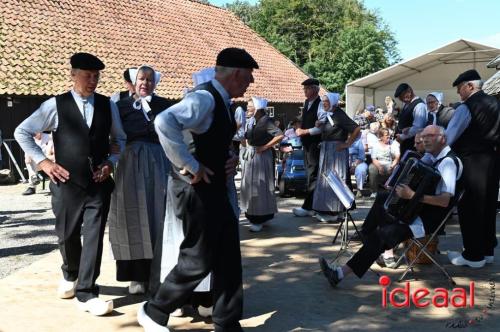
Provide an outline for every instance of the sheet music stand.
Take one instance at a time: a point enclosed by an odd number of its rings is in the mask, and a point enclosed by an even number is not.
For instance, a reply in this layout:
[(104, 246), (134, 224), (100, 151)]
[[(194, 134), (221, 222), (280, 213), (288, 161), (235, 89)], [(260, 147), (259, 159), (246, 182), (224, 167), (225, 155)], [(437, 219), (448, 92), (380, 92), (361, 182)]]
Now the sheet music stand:
[(340, 223), (338, 229), (331, 244), (335, 244), (340, 234), (341, 241), (340, 244), (340, 249), (332, 262), (337, 262), (341, 256), (346, 255), (349, 259), (353, 254), (349, 247), (350, 240), (349, 233), (349, 220), (359, 237), (360, 234), (350, 213), (355, 200), (354, 195), (343, 180), (338, 175), (333, 169), (326, 174), (322, 174), (331, 188), (337, 196), (344, 207), (345, 208), (344, 217)]

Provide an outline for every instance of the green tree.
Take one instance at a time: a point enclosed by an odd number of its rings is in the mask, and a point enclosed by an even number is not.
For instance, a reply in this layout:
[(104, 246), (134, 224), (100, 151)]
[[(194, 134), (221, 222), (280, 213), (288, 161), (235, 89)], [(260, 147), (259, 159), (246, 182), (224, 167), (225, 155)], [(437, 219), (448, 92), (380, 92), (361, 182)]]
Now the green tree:
[(342, 92), (348, 82), (384, 68), (400, 60), (399, 52), (393, 34), (376, 13), (366, 9), (360, 0), (262, 0), (254, 6), (247, 2), (238, 0), (234, 4), (226, 6), (240, 17), (243, 21), (284, 54), (297, 64), (307, 73), (318, 78), (327, 89)]
[(237, 15), (245, 24), (250, 25), (255, 18), (258, 14), (259, 8), (259, 4), (253, 5), (246, 1), (237, 0), (233, 2), (226, 4), (224, 8), (228, 9)]

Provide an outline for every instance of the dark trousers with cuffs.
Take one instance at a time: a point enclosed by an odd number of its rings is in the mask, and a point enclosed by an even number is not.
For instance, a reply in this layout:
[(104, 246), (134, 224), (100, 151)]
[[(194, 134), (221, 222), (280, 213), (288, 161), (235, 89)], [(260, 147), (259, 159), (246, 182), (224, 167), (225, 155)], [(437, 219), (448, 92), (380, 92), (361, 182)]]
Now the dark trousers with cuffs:
[[(78, 280), (76, 287), (76, 297), (83, 302), (98, 296), (99, 291), (95, 282), (99, 275), (103, 248), (103, 237), (110, 204), (110, 196), (115, 183), (110, 178), (101, 184), (93, 183), (85, 189), (71, 183), (61, 184), (49, 183), (52, 195), (52, 206), (56, 221), (55, 227), (59, 246), (63, 261), (61, 268), (65, 279), (69, 281)], [(83, 234), (83, 245), (81, 240)]]
[(178, 263), (167, 276), (154, 296), (145, 306), (146, 314), (154, 321), (162, 326), (167, 325), (170, 313), (189, 302), (196, 286), (211, 272), (213, 277), (212, 287), (214, 308), (212, 318), (216, 331), (242, 331), (239, 321), (242, 315), (243, 301), (241, 257), (238, 224), (228, 199), (224, 182), (219, 187), (201, 182), (195, 185), (191, 185), (180, 179), (174, 178), (172, 182), (173, 191), (177, 200), (173, 211), (183, 222), (183, 227), (185, 238), (180, 247)]
[(367, 216), (363, 225), (363, 232), (364, 238), (363, 245), (346, 264), (352, 269), (354, 273), (360, 278), (367, 272), (370, 267), (385, 250), (391, 249), (403, 241), (413, 237), (410, 227), (406, 224), (395, 222), (388, 216), (383, 206), (388, 194), (387, 192), (378, 194), (374, 203)]
[(304, 165), (306, 170), (307, 180), (307, 190), (306, 197), (302, 206), (302, 208), (308, 210), (312, 210), (313, 202), (314, 190), (315, 190), (319, 167), (320, 149), (319, 145), (316, 143), (307, 146), (303, 145), (304, 155)]
[(462, 178), (465, 191), (462, 199), (458, 207), (459, 220), (463, 241), (464, 250), (462, 254), (464, 258), (473, 261), (478, 261), (484, 259), (484, 256), (493, 256), (495, 248), (497, 244), (496, 231), (496, 206), (498, 191), (499, 172), (498, 165), (498, 156), (493, 152), (486, 153), (477, 153), (460, 156), (463, 166), (463, 173)]

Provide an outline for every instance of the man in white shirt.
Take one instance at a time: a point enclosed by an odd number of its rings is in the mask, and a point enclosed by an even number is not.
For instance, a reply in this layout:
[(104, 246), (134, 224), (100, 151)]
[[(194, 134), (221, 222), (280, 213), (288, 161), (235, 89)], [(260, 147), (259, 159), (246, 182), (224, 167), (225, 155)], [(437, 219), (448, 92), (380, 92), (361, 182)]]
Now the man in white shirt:
[[(48, 99), (29, 117), (16, 128), (14, 136), (24, 151), (51, 179), (52, 206), (56, 219), (56, 232), (63, 261), (62, 270), (64, 277), (61, 281), (58, 290), (58, 297), (65, 299), (75, 297), (79, 308), (95, 315), (103, 315), (112, 311), (114, 302), (98, 299), (99, 289), (95, 282), (100, 272), (104, 231), (109, 209), (110, 197), (114, 184), (110, 176), (113, 166), (119, 157), (119, 153), (109, 155), (110, 143), (116, 143), (122, 150), (127, 136), (123, 131), (116, 106), (108, 97), (95, 93), (101, 70), (105, 68), (101, 60), (89, 53), (76, 53), (71, 58), (71, 78), (73, 82), (73, 89), (65, 93)], [(55, 154), (55, 162), (47, 158), (40, 147), (36, 144), (33, 137), (36, 132), (52, 131)], [(81, 240), (83, 234), (83, 246)]]
[[(417, 218), (409, 224), (393, 220), (388, 215), (383, 206), (388, 195), (379, 194), (363, 225), (365, 235), (363, 245), (344, 266), (336, 266), (330, 264), (321, 256), (320, 261), (320, 266), (326, 278), (332, 286), (336, 286), (345, 277), (353, 273), (361, 278), (384, 250), (391, 249), (401, 242), (412, 237), (421, 238), (427, 233), (435, 231), (448, 211), (452, 207), (450, 203), (454, 195), (457, 182), (462, 173), (463, 167), (461, 162), (447, 144), (444, 128), (432, 125), (425, 128), (421, 135), (425, 146), (426, 154), (421, 160), (425, 163), (432, 165), (437, 168), (441, 176), (441, 180), (438, 184), (434, 195), (424, 195), (419, 199), (424, 205)], [(403, 199), (412, 199), (415, 193), (408, 185), (397, 185), (396, 194)]]
[[(169, 186), (177, 194), (173, 197), (176, 216), (182, 220), (185, 238), (180, 247), (178, 263), (169, 273), (152, 299), (140, 306), (137, 316), (139, 324), (147, 331), (169, 331), (167, 326), (169, 315), (188, 301), (193, 291), (209, 272), (213, 273), (214, 304), (212, 317), (215, 331), (242, 331), (239, 321), (242, 315), (242, 271), (237, 218), (231, 206), (227, 192), (227, 177), (234, 173), (238, 157), (230, 155), (230, 145), (236, 130), (236, 122), (229, 108), (231, 98), (241, 97), (253, 81), (252, 69), (258, 69), (258, 64), (246, 50), (236, 48), (228, 48), (221, 51), (217, 57), (215, 79), (197, 86), (179, 102), (157, 116), (155, 126), (166, 155), (173, 164)], [(191, 132), (192, 144), (185, 144), (183, 131)]]

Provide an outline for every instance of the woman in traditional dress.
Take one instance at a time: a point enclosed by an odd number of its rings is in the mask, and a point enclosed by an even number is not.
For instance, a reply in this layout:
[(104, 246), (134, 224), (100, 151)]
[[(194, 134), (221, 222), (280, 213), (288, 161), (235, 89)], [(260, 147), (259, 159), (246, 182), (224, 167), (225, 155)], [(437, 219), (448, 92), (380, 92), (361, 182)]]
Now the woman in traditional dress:
[(250, 223), (250, 231), (255, 232), (261, 231), (264, 223), (273, 218), (277, 210), (277, 206), (274, 191), (274, 164), (272, 148), (282, 140), (284, 136), (282, 132), (267, 115), (265, 109), (267, 105), (267, 100), (253, 97), (253, 105), (255, 108), (254, 121), (248, 121), (251, 125), (247, 128), (246, 137), (247, 143), (242, 171), (241, 192), (241, 208)]
[(323, 175), (327, 175), (329, 171), (334, 170), (341, 179), (346, 183), (349, 176), (349, 148), (360, 134), (360, 128), (338, 105), (339, 93), (328, 93), (322, 97), (324, 113), (318, 121), (320, 125), (322, 138), (320, 154), (318, 177), (313, 199), (313, 209), (317, 212), (316, 217), (319, 221), (326, 222), (330, 222), (336, 220), (335, 216), (344, 209), (343, 205), (328, 184), (327, 181)]
[[(120, 158), (115, 175), (116, 186), (112, 196), (109, 217), (109, 234), (113, 255), (116, 260), (118, 281), (130, 281), (129, 293), (134, 294), (144, 293), (149, 286), (150, 291), (154, 291), (159, 285), (160, 281), (159, 254), (165, 210), (167, 175), (170, 165), (160, 144), (154, 128), (154, 117), (170, 106), (171, 102), (153, 93), (161, 75), (149, 66), (142, 66), (135, 70), (131, 69), (131, 77), (136, 89), (135, 95), (121, 100), (117, 103), (124, 131), (127, 135), (127, 145)], [(158, 259), (153, 260), (158, 255)]]

